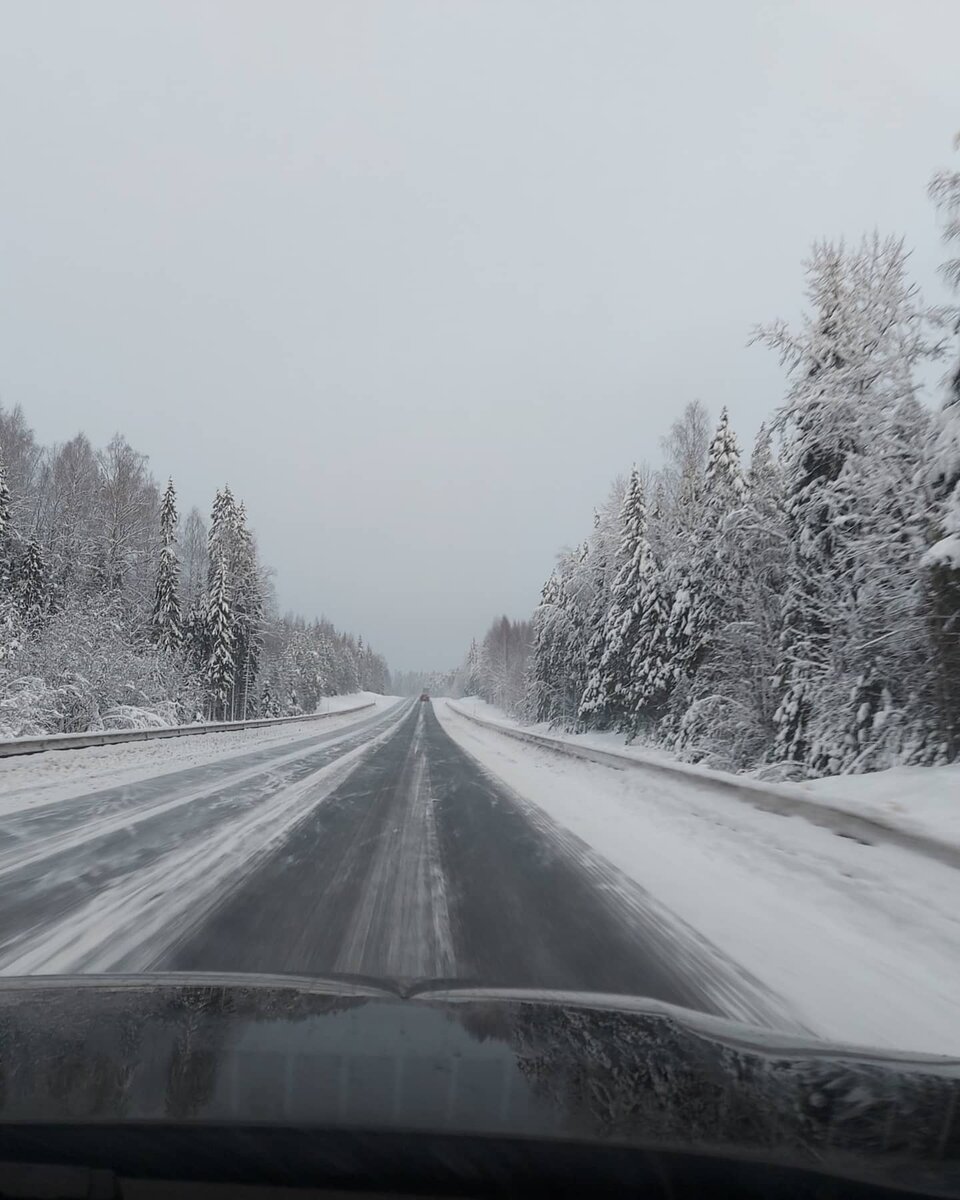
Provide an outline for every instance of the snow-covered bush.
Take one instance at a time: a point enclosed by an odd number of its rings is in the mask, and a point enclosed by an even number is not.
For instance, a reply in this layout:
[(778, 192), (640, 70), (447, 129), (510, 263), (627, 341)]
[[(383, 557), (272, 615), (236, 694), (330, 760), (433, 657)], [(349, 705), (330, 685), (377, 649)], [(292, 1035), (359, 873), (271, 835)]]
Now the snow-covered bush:
[(180, 656), (156, 649), (137, 636), (137, 630), (115, 597), (107, 593), (87, 598), (74, 597), (34, 635), (19, 642), (17, 650), (0, 663), (0, 736), (9, 737), (118, 728), (138, 728), (191, 721), (203, 703), (199, 679)]

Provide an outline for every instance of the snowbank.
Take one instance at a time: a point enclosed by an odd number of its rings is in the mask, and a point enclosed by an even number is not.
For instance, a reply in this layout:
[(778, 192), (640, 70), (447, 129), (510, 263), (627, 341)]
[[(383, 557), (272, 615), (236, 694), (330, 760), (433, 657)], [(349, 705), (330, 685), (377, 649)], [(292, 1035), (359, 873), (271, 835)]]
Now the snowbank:
[[(830, 776), (810, 781), (765, 785), (772, 789), (807, 797), (820, 807), (872, 821), (909, 836), (923, 837), (960, 851), (960, 764), (941, 767), (899, 767), (865, 774)], [(714, 775), (749, 784), (755, 781), (755, 776), (730, 774), (685, 763), (661, 747), (640, 743), (629, 745), (625, 734), (612, 732), (566, 733), (546, 724), (523, 724), (484, 701), (473, 697), (452, 702), (465, 711), (506, 728), (551, 738), (571, 745), (606, 751), (639, 761), (659, 760), (707, 777)]]
[(567, 742), (571, 744), (625, 755), (639, 760), (656, 758), (666, 762), (679, 762), (676, 756), (661, 747), (641, 742), (627, 745), (627, 734), (610, 731), (571, 733), (560, 730), (547, 722), (535, 723), (525, 723), (507, 715), (499, 708), (477, 697), (468, 697), (452, 701), (456, 706), (474, 715), (509, 728)]
[(781, 998), (784, 1023), (832, 1040), (878, 1047), (960, 1055), (960, 871), (892, 846), (861, 844), (800, 820), (759, 810), (683, 776), (616, 770), (535, 748), (474, 724), (438, 700), (434, 709), (448, 733), (494, 775), (582, 840)]
[(799, 784), (821, 804), (843, 812), (879, 821), (908, 833), (917, 834), (960, 848), (960, 764), (938, 767), (898, 767), (862, 775), (835, 776)]

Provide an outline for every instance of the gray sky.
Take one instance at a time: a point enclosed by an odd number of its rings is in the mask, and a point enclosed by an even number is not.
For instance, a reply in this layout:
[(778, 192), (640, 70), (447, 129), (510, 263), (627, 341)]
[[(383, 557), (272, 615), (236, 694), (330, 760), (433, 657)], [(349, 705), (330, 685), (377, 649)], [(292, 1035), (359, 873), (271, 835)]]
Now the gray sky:
[(527, 616), (559, 546), (583, 536), (611, 478), (636, 459), (657, 460), (659, 437), (689, 398), (728, 407), (744, 443), (783, 394), (781, 373), (768, 352), (744, 347), (752, 323), (800, 311), (802, 258), (812, 240), (872, 229), (907, 234), (916, 276), (933, 299), (941, 247), (925, 188), (933, 168), (951, 163), (951, 138), (960, 125), (960, 5), (957, 0), (617, 3), (612, 0), (438, 0), (109, 3), (0, 2), (0, 400), (21, 404), (43, 441), (63, 440), (82, 427), (99, 444), (119, 430), (180, 488), (182, 504), (208, 506), (214, 487), (226, 479), (246, 501), (283, 603), (365, 634), (397, 668), (450, 666), (497, 612)]

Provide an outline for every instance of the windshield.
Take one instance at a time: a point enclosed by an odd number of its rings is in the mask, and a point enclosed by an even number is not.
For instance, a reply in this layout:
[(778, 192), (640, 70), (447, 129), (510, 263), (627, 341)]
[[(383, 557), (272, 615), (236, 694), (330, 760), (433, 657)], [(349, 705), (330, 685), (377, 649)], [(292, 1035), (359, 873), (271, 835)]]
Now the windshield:
[(0, 39), (0, 343), (0, 977), (203, 974), (379, 980), (392, 998), (430, 980), (446, 987), (620, 998), (812, 1043), (960, 1057), (960, 176), (957, 6), (932, 4), (921, 23), (898, 5), (464, 3), (38, 4), (13, 0)]

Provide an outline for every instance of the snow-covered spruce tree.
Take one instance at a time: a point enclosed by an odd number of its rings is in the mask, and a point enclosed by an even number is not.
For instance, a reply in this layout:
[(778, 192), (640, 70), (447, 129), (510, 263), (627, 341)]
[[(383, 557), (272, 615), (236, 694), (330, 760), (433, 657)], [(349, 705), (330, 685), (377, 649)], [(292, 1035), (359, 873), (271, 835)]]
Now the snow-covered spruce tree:
[(26, 628), (35, 632), (42, 626), (51, 607), (51, 594), (48, 570), (40, 543), (33, 537), (26, 541), (23, 551), (14, 567), (13, 588), (14, 601)]
[(553, 720), (557, 707), (555, 696), (556, 676), (556, 650), (555, 639), (560, 583), (555, 569), (543, 585), (539, 604), (533, 615), (533, 643), (529, 690), (526, 702), (526, 709), (529, 716), (534, 722), (545, 722)]
[(273, 692), (269, 680), (266, 680), (263, 686), (258, 704), (258, 716), (266, 718), (281, 716), (280, 705)]
[(634, 696), (634, 729), (652, 731), (662, 712), (662, 707), (672, 681), (666, 643), (669, 609), (663, 573), (655, 552), (648, 539), (641, 556), (639, 569), (638, 590), (639, 623), (631, 660), (632, 683)]
[(558, 564), (544, 588), (533, 622), (533, 645), (530, 666), (528, 695), (524, 710), (530, 718), (573, 729), (579, 726), (578, 707), (588, 680), (587, 655), (590, 637), (589, 618), (595, 602), (596, 572), (591, 560), (595, 548), (589, 542), (560, 556)]
[(12, 567), (12, 554), (13, 528), (11, 495), (7, 479), (6, 465), (3, 457), (2, 448), (0, 446), (0, 599), (5, 598), (8, 592)]
[[(455, 675), (453, 689), (453, 694), (458, 697), (472, 696), (477, 695), (480, 684), (480, 649), (477, 642), (474, 638), (463, 662)], [(415, 684), (413, 690), (424, 690), (421, 688), (417, 689)]]
[(233, 719), (244, 719), (252, 714), (252, 705), (259, 668), (262, 643), (263, 602), (259, 567), (254, 542), (246, 521), (245, 507), (242, 502), (230, 514), (233, 524), (231, 543), (231, 581), (233, 592), (233, 627), (235, 674), (231, 688), (230, 705)]
[[(860, 753), (848, 716), (851, 690), (875, 656), (872, 652), (889, 629), (867, 631), (862, 581), (877, 570), (876, 547), (893, 532), (878, 525), (880, 514), (870, 512), (866, 481), (886, 466), (896, 410), (914, 393), (913, 371), (918, 360), (932, 352), (925, 335), (925, 315), (915, 288), (906, 280), (903, 242), (874, 235), (854, 251), (827, 244), (816, 245), (807, 264), (808, 294), (814, 314), (794, 333), (781, 322), (759, 330), (756, 338), (778, 351), (793, 380), (777, 424), (784, 434), (785, 521), (790, 548), (784, 593), (779, 680), (782, 697), (775, 716), (774, 758), (800, 763), (813, 772), (835, 772), (856, 759)], [(879, 684), (901, 703), (907, 699), (901, 681), (889, 678)]]
[(579, 708), (580, 715), (588, 723), (609, 723), (624, 729), (632, 729), (635, 702), (632, 661), (639, 627), (640, 568), (646, 542), (646, 513), (642, 483), (635, 467), (630, 476), (620, 516), (621, 538), (617, 554), (619, 566), (604, 624), (604, 648), (599, 663), (588, 680)]
[(712, 740), (717, 726), (716, 710), (723, 705), (722, 688), (723, 670), (715, 659), (724, 657), (722, 647), (725, 629), (734, 621), (740, 579), (731, 561), (726, 533), (726, 520), (743, 504), (747, 491), (737, 442), (724, 407), (714, 435), (708, 447), (699, 507), (700, 525), (689, 533), (679, 561), (686, 569), (676, 590), (666, 627), (664, 657), (670, 686), (682, 685), (671, 708), (667, 729), (671, 744), (699, 758), (708, 750), (700, 744), (704, 736)]
[(585, 609), (583, 638), (584, 648), (583, 660), (584, 688), (578, 702), (578, 721), (592, 728), (606, 728), (612, 714), (601, 708), (594, 708), (588, 714), (583, 707), (583, 701), (593, 679), (598, 677), (605, 646), (606, 618), (612, 598), (613, 587), (619, 566), (617, 555), (620, 538), (620, 520), (619, 516), (626, 490), (626, 481), (618, 478), (602, 508), (594, 512), (593, 530), (590, 539), (589, 564), (592, 576), (591, 598)]
[(235, 558), (236, 507), (229, 486), (216, 491), (212, 507), (206, 556), (208, 565), (206, 592), (191, 607), (185, 625), (185, 642), (191, 660), (202, 675), (208, 695), (208, 714), (222, 720), (230, 718), (236, 664), (233, 601), (233, 569)]
[(724, 524), (729, 515), (742, 504), (746, 493), (746, 483), (742, 472), (739, 448), (724, 407), (715, 435), (708, 448), (700, 505), (701, 521), (691, 540), (690, 568), (683, 590), (688, 593), (688, 599), (679, 603), (678, 611), (684, 615), (668, 624), (666, 645), (674, 678), (692, 677), (698, 669), (708, 649), (712, 632), (723, 618), (725, 606), (729, 603), (733, 581), (724, 538)]
[(206, 634), (209, 645), (204, 681), (207, 689), (209, 717), (215, 720), (228, 720), (228, 703), (235, 670), (233, 628), (234, 624), (226, 561), (222, 552), (217, 553), (213, 566), (213, 576), (205, 616)]
[(911, 394), (877, 421), (867, 453), (851, 457), (840, 481), (851, 497), (850, 510), (856, 514), (857, 533), (848, 546), (852, 588), (844, 616), (846, 620), (845, 638), (849, 656), (846, 707), (837, 723), (843, 734), (838, 751), (840, 770), (855, 771), (879, 768), (899, 762), (932, 761), (938, 754), (938, 722), (930, 691), (932, 647), (925, 609), (923, 570), (919, 566), (928, 542), (929, 504), (922, 485), (922, 463), (929, 436), (930, 412)]
[(0, 666), (9, 662), (19, 644), (23, 623), (13, 591), (14, 549), (14, 534), (11, 495), (7, 480), (6, 466), (0, 446)]
[[(925, 605), (933, 647), (931, 678), (937, 737), (944, 757), (954, 760), (960, 753), (960, 355), (956, 355), (946, 380), (943, 406), (933, 427), (923, 474), (933, 518), (929, 536), (931, 544), (923, 557)], [(960, 172), (940, 171), (930, 183), (930, 195), (943, 219), (943, 240), (949, 245), (960, 244)], [(938, 314), (941, 324), (949, 328), (955, 338), (960, 334), (960, 305), (943, 308)], [(945, 262), (941, 270), (949, 286), (960, 292), (960, 255)], [(955, 144), (960, 148), (960, 133)]]
[(758, 759), (769, 750), (774, 738), (774, 715), (778, 706), (778, 693), (773, 681), (778, 669), (780, 636), (782, 625), (781, 598), (785, 583), (788, 549), (784, 515), (782, 469), (772, 453), (771, 433), (762, 424), (755, 439), (747, 477), (748, 489), (745, 503), (727, 519), (726, 534), (731, 570), (740, 583), (738, 611), (730, 616), (737, 624), (730, 637), (731, 651), (729, 682), (742, 707), (750, 713), (749, 723), (759, 740), (753, 758)]
[(315, 629), (316, 669), (322, 695), (330, 695), (335, 694), (334, 676), (334, 654), (332, 632), (327, 626), (318, 624)]
[(727, 492), (729, 504), (737, 494), (741, 501), (725, 513), (721, 504), (716, 523), (705, 520), (705, 530), (712, 531), (710, 557), (701, 574), (711, 580), (716, 602), (705, 653), (685, 693), (686, 707), (678, 721), (677, 734), (687, 756), (721, 769), (738, 770), (763, 762), (773, 741), (773, 716), (779, 702), (773, 680), (779, 660), (780, 596), (783, 586), (786, 546), (780, 495), (780, 472), (772, 456), (769, 432), (762, 426), (756, 440), (744, 489), (735, 486)]
[(178, 517), (176, 506), (176, 497), (172, 479), (168, 481), (160, 506), (160, 551), (155, 588), (151, 625), (151, 638), (162, 651), (171, 652), (179, 650), (183, 640), (183, 625), (179, 594), (179, 564), (176, 551), (176, 541)]
[(745, 498), (747, 486), (741, 467), (741, 457), (736, 437), (730, 425), (727, 408), (723, 407), (717, 429), (708, 448), (705, 475), (705, 499), (708, 510), (718, 515), (720, 520), (740, 505)]
[(664, 688), (658, 698), (659, 721), (657, 736), (671, 738), (675, 726), (674, 716), (683, 712), (689, 646), (696, 644), (696, 630), (690, 615), (696, 614), (695, 559), (705, 520), (703, 508), (705, 463), (710, 436), (707, 412), (699, 401), (688, 404), (662, 441), (665, 463), (658, 476), (654, 494), (659, 517), (655, 524), (649, 523), (651, 546), (662, 569), (660, 591), (667, 613), (662, 655), (665, 666)]
[(208, 584), (219, 568), (218, 560), (221, 556), (229, 569), (230, 560), (234, 552), (234, 538), (237, 525), (237, 508), (230, 486), (226, 485), (216, 491), (212, 506), (208, 538), (209, 568)]
[(593, 558), (598, 549), (597, 543), (588, 540), (572, 553), (563, 555), (560, 561), (561, 581), (560, 605), (564, 616), (565, 631), (566, 659), (561, 677), (560, 710), (557, 718), (565, 729), (579, 728), (579, 704), (588, 682), (590, 669), (589, 648), (592, 636), (592, 618), (596, 608), (596, 591), (604, 563), (594, 564)]

